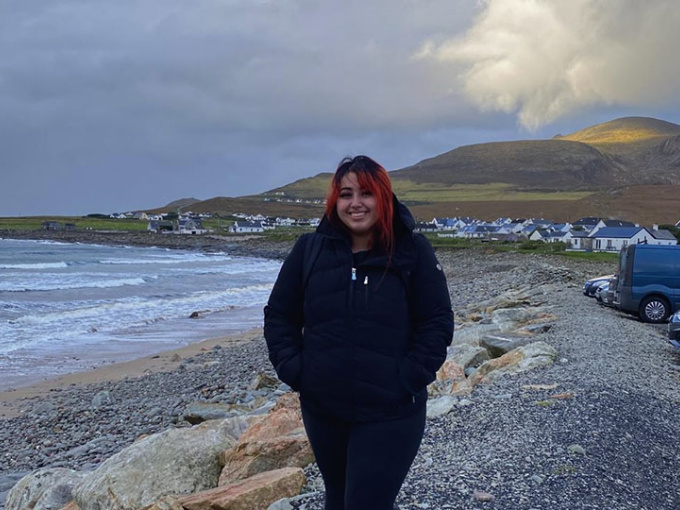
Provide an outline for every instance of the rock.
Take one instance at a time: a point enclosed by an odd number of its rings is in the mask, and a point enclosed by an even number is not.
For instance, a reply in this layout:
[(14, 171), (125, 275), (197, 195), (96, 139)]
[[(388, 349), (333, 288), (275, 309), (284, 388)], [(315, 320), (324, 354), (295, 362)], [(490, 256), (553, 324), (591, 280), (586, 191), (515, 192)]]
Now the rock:
[(487, 335), (483, 336), (480, 340), (480, 345), (486, 349), (491, 358), (497, 358), (521, 346), (534, 342), (534, 338), (508, 333), (507, 334)]
[(586, 453), (585, 449), (581, 446), (577, 444), (573, 444), (569, 446), (567, 450), (568, 450), (569, 454), (574, 455), (585, 455)]
[(474, 491), (473, 494), (473, 498), (478, 501), (483, 502), (489, 502), (494, 500), (495, 499), (493, 495), (487, 492), (481, 491)]
[(284, 468), (276, 470), (269, 471), (235, 482), (209, 490), (179, 498), (182, 507), (188, 510), (266, 510), (271, 504), (280, 499), (295, 496), (299, 493), (306, 480), (301, 468)]
[(441, 382), (442, 381), (454, 381), (461, 380), (465, 378), (464, 367), (452, 360), (446, 360), (440, 369), (436, 372), (436, 380)]
[(279, 384), (279, 380), (276, 378), (268, 375), (264, 373), (258, 373), (250, 384), (250, 390), (257, 390), (265, 388), (273, 389), (277, 388)]
[(500, 328), (494, 324), (474, 324), (456, 329), (453, 340), (453, 345), (469, 344), (470, 345), (478, 346), (482, 336), (490, 334), (494, 334), (500, 332)]
[(428, 386), (428, 394), (431, 396), (443, 395), (449, 393), (454, 382), (465, 379), (466, 376), (463, 368), (454, 361), (452, 360), (446, 360), (440, 369), (436, 372), (436, 380)]
[(299, 401), (296, 397), (281, 397), (274, 408), (262, 419), (247, 429), (239, 439), (238, 443), (221, 455), (221, 459), (224, 466), (219, 481), (220, 486), (231, 482), (249, 477), (261, 472), (288, 467), (304, 467), (314, 461), (313, 453), (304, 429), (299, 408)]
[(184, 494), (197, 492), (217, 486), (221, 467), (218, 457), (223, 450), (236, 442), (231, 433), (234, 427), (231, 418), (220, 421), (214, 420), (189, 428), (167, 430), (136, 442), (108, 459), (93, 472), (86, 476), (74, 491), (75, 500), (82, 510), (116, 510), (138, 508), (151, 504), (161, 497), (170, 494)]
[(31, 414), (35, 416), (48, 415), (52, 414), (56, 412), (56, 407), (51, 402), (47, 401), (42, 401), (35, 407), (31, 410)]
[(521, 327), (516, 331), (519, 333), (533, 335), (541, 334), (549, 331), (553, 325), (553, 322), (541, 322), (543, 323), (529, 324), (525, 325)]
[(176, 497), (168, 495), (161, 498), (152, 504), (144, 507), (139, 510), (184, 510), (184, 508)]
[(557, 357), (558, 353), (554, 348), (544, 342), (536, 342), (531, 344), (519, 347), (510, 352), (505, 354), (499, 358), (495, 358), (481, 365), (477, 371), (465, 380), (455, 383), (451, 393), (455, 395), (465, 395), (470, 393), (476, 385), (484, 382), (488, 382), (501, 375), (517, 373), (529, 370), (536, 367), (549, 365), (553, 363)]
[(194, 402), (187, 406), (182, 416), (184, 420), (194, 425), (211, 420), (228, 418), (232, 414), (230, 406), (226, 404), (199, 402)]
[(488, 351), (484, 347), (468, 344), (452, 345), (448, 350), (447, 359), (455, 362), (466, 370), (471, 367), (478, 367), (490, 358)]
[(426, 415), (428, 419), (438, 418), (449, 413), (458, 402), (458, 398), (451, 396), (444, 396), (437, 398), (427, 400), (427, 408)]
[(9, 492), (5, 504), (5, 510), (31, 509), (36, 510), (59, 510), (73, 499), (72, 492), (77, 483), (81, 481), (83, 475), (73, 470), (64, 468), (43, 468), (27, 475), (18, 482)]
[(102, 390), (95, 395), (92, 400), (91, 405), (93, 407), (101, 407), (106, 405), (110, 405), (115, 403), (115, 399), (111, 393), (106, 390)]

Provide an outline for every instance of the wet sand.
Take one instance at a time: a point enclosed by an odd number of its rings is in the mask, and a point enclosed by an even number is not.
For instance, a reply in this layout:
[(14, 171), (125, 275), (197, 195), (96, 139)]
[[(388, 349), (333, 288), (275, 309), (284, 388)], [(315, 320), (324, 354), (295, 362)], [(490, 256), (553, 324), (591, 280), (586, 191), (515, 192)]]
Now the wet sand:
[(156, 354), (142, 357), (128, 361), (108, 364), (89, 370), (67, 374), (29, 385), (0, 392), (0, 418), (11, 418), (22, 414), (27, 400), (38, 399), (47, 395), (68, 388), (83, 386), (96, 383), (117, 381), (127, 378), (133, 378), (156, 372), (170, 372), (177, 369), (181, 361), (211, 349), (217, 345), (224, 346), (255, 340), (263, 337), (262, 328), (254, 328), (247, 331), (233, 335), (208, 339)]

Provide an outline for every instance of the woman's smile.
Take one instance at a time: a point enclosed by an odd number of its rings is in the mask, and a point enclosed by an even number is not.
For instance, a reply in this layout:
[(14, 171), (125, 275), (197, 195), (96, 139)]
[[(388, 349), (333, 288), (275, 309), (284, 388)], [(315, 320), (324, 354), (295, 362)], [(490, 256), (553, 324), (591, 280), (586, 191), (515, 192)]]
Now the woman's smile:
[(342, 178), (341, 185), (341, 189), (336, 205), (338, 216), (344, 225), (349, 229), (353, 239), (362, 238), (369, 238), (373, 235), (373, 230), (378, 220), (376, 197), (369, 191), (362, 188), (359, 183), (355, 172), (349, 172)]

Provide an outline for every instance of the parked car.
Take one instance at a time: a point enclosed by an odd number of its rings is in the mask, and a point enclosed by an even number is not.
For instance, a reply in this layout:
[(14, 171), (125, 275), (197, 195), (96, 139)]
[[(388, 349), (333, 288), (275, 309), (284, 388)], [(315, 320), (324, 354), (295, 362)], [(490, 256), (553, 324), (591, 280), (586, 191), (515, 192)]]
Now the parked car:
[(664, 323), (672, 313), (680, 309), (680, 246), (676, 245), (663, 246), (659, 245), (633, 244), (622, 249), (620, 253), (618, 273), (619, 277), (615, 295), (615, 307), (624, 312), (638, 315), (642, 321), (652, 323)]
[(668, 339), (671, 344), (676, 348), (680, 348), (680, 311), (679, 311), (670, 316), (668, 324)]
[(618, 276), (616, 275), (608, 282), (608, 286), (606, 290), (607, 291), (603, 291), (602, 298), (602, 304), (607, 306), (614, 307), (614, 303), (615, 293), (617, 288), (618, 282)]
[(595, 297), (598, 303), (607, 306), (613, 306), (613, 290), (615, 287), (615, 279), (611, 280), (603, 283), (598, 286), (595, 292)]
[(616, 275), (610, 274), (612, 275), (606, 275), (593, 278), (588, 280), (584, 283), (583, 292), (584, 295), (590, 297), (595, 297), (595, 291), (597, 290), (598, 286), (606, 282), (608, 282)]

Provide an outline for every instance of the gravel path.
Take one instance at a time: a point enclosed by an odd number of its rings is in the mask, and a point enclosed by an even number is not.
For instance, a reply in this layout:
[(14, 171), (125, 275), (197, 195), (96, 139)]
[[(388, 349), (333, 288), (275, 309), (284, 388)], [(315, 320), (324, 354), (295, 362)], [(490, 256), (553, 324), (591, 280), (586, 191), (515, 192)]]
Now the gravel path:
[[(665, 341), (663, 328), (643, 324), (583, 296), (580, 289), (586, 278), (612, 271), (612, 264), (578, 262), (562, 258), (465, 251), (438, 252), (438, 257), (446, 270), (455, 310), (519, 287), (554, 282), (557, 291), (546, 297), (559, 319), (541, 338), (559, 351), (559, 361), (550, 367), (500, 379), (477, 389), (448, 415), (428, 422), (424, 442), (398, 500), (399, 509), (636, 509), (680, 509), (680, 496), (673, 482), (680, 460), (674, 438), (680, 436), (678, 356)], [(251, 342), (210, 351), (183, 362), (180, 370), (112, 383), (69, 389), (30, 404), (31, 411), (20, 417), (0, 421), (0, 497), (24, 473), (45, 465), (90, 469), (141, 435), (184, 424), (181, 417), (186, 406), (196, 400), (242, 404), (257, 398), (273, 398), (271, 391), (248, 389), (254, 373), (272, 374), (262, 338)], [(319, 473), (311, 465), (306, 494), (293, 505), (304, 510), (322, 510)], [(103, 390), (108, 390), (116, 402), (100, 407), (92, 405), (93, 397)], [(528, 385), (558, 385), (552, 389), (530, 389)], [(549, 399), (558, 392), (572, 398)]]

